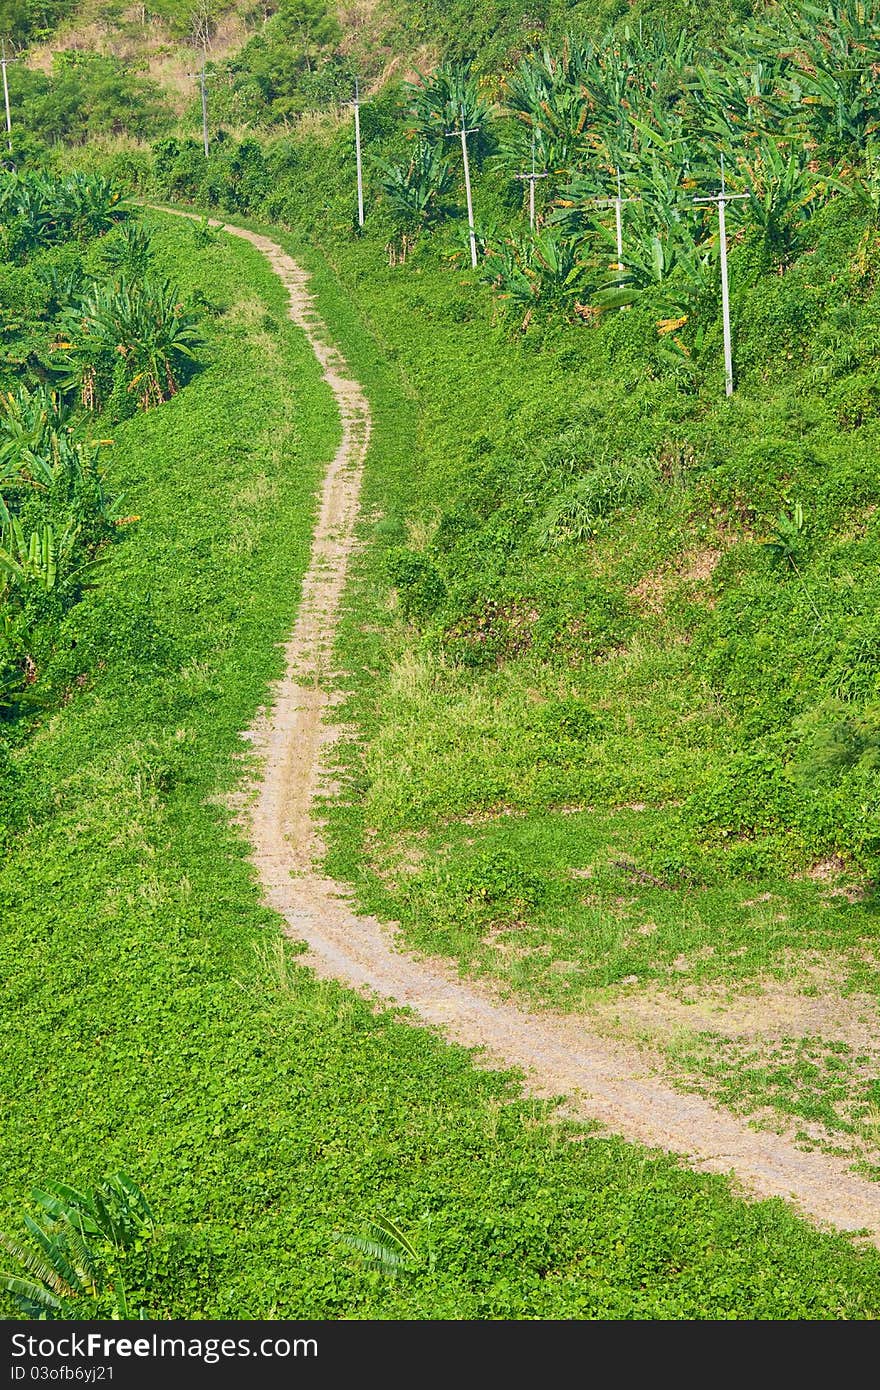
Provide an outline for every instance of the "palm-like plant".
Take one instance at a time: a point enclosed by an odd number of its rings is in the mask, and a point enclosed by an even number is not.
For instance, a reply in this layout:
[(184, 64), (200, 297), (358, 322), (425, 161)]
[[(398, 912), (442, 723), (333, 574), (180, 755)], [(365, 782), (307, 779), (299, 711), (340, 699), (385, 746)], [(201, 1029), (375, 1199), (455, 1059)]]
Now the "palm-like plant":
[(146, 1198), (131, 1178), (121, 1172), (86, 1192), (56, 1182), (31, 1192), (39, 1216), (23, 1215), (30, 1245), (0, 1234), (0, 1246), (18, 1264), (18, 1272), (0, 1277), (0, 1285), (27, 1317), (47, 1319), (84, 1315), (127, 1319), (132, 1316), (121, 1277), (117, 1271), (120, 1254), (155, 1234), (155, 1217)]
[(441, 148), (421, 139), (417, 144), (409, 161), (402, 163), (380, 163), (378, 167), (380, 184), (399, 234), (413, 238), (420, 232), (444, 219), (451, 210), (448, 200), (453, 184), (453, 171)]
[(149, 233), (136, 223), (122, 225), (112, 237), (108, 237), (102, 247), (102, 261), (112, 275), (131, 281), (138, 281), (144, 279), (149, 271), (152, 259), (151, 239)]
[(122, 279), (115, 285), (97, 283), (78, 309), (69, 315), (66, 325), (72, 344), (69, 358), (74, 369), (69, 383), (79, 383), (84, 404), (98, 409), (115, 379), (115, 366), (121, 359), (128, 392), (135, 394), (143, 410), (169, 399), (179, 388), (183, 364), (194, 360), (201, 338), (195, 315), (183, 308), (176, 290), (168, 280), (133, 282)]
[(59, 221), (64, 223), (69, 234), (81, 240), (102, 236), (122, 220), (130, 216), (132, 209), (122, 190), (114, 186), (110, 180), (100, 175), (88, 175), (76, 172), (65, 177), (58, 187), (57, 198), (58, 211), (56, 215)]
[(784, 260), (790, 255), (796, 239), (799, 225), (809, 213), (817, 209), (827, 195), (828, 186), (809, 169), (807, 155), (800, 146), (784, 150), (776, 140), (762, 140), (751, 148), (740, 162), (739, 172), (747, 192), (746, 215), (759, 230), (770, 253)]
[(479, 162), (494, 146), (491, 105), (481, 94), (478, 79), (465, 64), (447, 63), (440, 66), (429, 76), (419, 74), (417, 82), (408, 84), (411, 109), (418, 135), (427, 143), (442, 145), (449, 131), (460, 128), (462, 122), (474, 132), (470, 139), (470, 147), (475, 161)]
[(880, 6), (876, 0), (827, 0), (823, 3), (801, 0), (799, 4), (786, 4), (746, 33), (746, 44), (778, 54), (784, 61), (784, 74), (781, 83), (789, 124), (807, 129), (826, 149), (832, 158), (858, 151), (880, 126), (880, 102), (875, 75), (880, 68)]
[(100, 236), (131, 214), (132, 209), (121, 191), (103, 176), (74, 173), (59, 178), (38, 172), (15, 173), (6, 171), (0, 174), (0, 225), (6, 228), (7, 249), (13, 254), (26, 253), (38, 247), (57, 243), (72, 237), (79, 239)]
[(11, 482), (33, 481), (47, 483), (51, 481), (52, 458), (56, 456), (61, 438), (70, 439), (81, 431), (81, 425), (74, 421), (71, 410), (56, 392), (42, 385), (31, 388), (23, 384), (19, 384), (0, 396), (0, 489)]
[(368, 1221), (372, 1234), (367, 1236), (344, 1234), (336, 1235), (337, 1242), (360, 1254), (374, 1267), (392, 1275), (411, 1273), (423, 1262), (417, 1248), (397, 1223), (387, 1216), (381, 1215)]
[(510, 238), (506, 241), (488, 246), (482, 267), (482, 279), (494, 289), (500, 297), (519, 310), (529, 312), (533, 307), (540, 291), (540, 282), (532, 267), (528, 243), (524, 239)]
[[(623, 269), (612, 263), (607, 277), (597, 288), (592, 300), (598, 307), (609, 308), (631, 304), (643, 293), (650, 290), (658, 311), (676, 316), (689, 314), (696, 303), (710, 291), (715, 281), (716, 244), (712, 237), (697, 241), (686, 226), (679, 224), (663, 227), (639, 218), (630, 226)], [(602, 229), (610, 251), (613, 235), (606, 229)]]
[(546, 228), (533, 239), (533, 262), (540, 275), (540, 295), (546, 301), (550, 301), (567, 309), (571, 306), (582, 291), (584, 266), (578, 255), (576, 243), (561, 235), (555, 229)]
[(533, 137), (541, 167), (549, 172), (554, 185), (565, 178), (588, 145), (592, 111), (590, 83), (596, 68), (596, 56), (592, 47), (567, 45), (560, 55), (554, 55), (547, 51), (524, 60), (506, 80), (503, 91), (505, 106), (515, 119), (502, 144), (504, 161), (512, 170), (521, 171), (530, 154)]

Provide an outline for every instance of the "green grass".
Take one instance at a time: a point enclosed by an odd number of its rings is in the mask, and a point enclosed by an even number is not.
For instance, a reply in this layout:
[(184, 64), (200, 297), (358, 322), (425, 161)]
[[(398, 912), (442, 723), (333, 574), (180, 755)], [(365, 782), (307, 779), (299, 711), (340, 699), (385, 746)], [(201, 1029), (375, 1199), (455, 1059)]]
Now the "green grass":
[[(489, 527), (507, 528), (503, 450), (512, 455), (509, 507), (524, 510), (519, 454), (530, 437), (537, 470), (563, 420), (598, 408), (580, 401), (584, 382), (565, 354), (530, 350), (485, 323), (479, 303), (465, 310), (454, 276), (426, 269), (408, 277), (383, 269), (367, 251), (336, 251), (347, 287), (363, 301), (372, 333), (393, 356), (417, 401), (418, 430), (409, 469), (368, 473), (363, 534), (369, 545), (352, 595), (343, 640), (355, 712), (368, 741), (350, 748), (351, 804), (337, 813), (337, 866), (356, 874), (421, 937), (465, 955), (486, 913), (462, 922), (456, 882), (476, 855), (507, 848), (542, 882), (530, 916), (547, 918), (565, 945), (579, 943), (594, 983), (609, 984), (636, 968), (664, 973), (670, 957), (716, 940), (715, 958), (700, 965), (700, 977), (747, 976), (784, 963), (787, 952), (808, 946), (858, 951), (875, 936), (876, 907), (796, 876), (823, 852), (820, 834), (791, 814), (809, 793), (759, 761), (752, 768), (749, 715), (709, 677), (707, 651), (718, 608), (726, 604), (749, 616), (742, 567), (760, 562), (749, 530), (703, 510), (705, 481), (672, 484), (660, 497), (618, 518), (589, 546), (521, 559), (533, 588), (506, 603), (531, 602), (539, 612), (523, 617), (531, 639), (473, 665), (434, 627), (404, 619), (387, 571), (388, 548), (403, 537), (460, 583), (461, 556), (444, 552), (437, 539), (454, 502), (464, 511), (469, 494), (495, 487), (479, 539), (487, 544), (482, 567), (474, 551), (475, 611), (489, 611), (480, 585), (512, 586), (509, 569), (494, 579)], [(597, 951), (591, 925), (596, 909), (613, 905), (621, 922), (658, 917), (663, 928), (625, 959)], [(618, 630), (603, 646), (592, 577), (628, 596)], [(792, 763), (807, 741), (807, 720), (793, 732), (776, 709), (763, 746), (784, 749)], [(710, 435), (730, 413), (701, 400), (681, 433)], [(760, 591), (778, 609), (799, 586), (764, 569)], [(757, 430), (767, 405), (738, 401), (740, 439)], [(809, 641), (802, 656), (787, 651), (792, 687), (809, 681)], [(866, 879), (854, 855), (838, 876), (843, 885)], [(619, 401), (608, 431), (622, 432), (630, 408)], [(871, 983), (871, 965), (852, 959), (853, 979)], [(366, 871), (358, 848), (374, 845), (368, 852), (386, 883)], [(576, 622), (577, 600), (585, 622), (566, 643), (562, 622)], [(775, 898), (772, 913), (747, 907), (769, 890)], [(438, 919), (436, 900), (451, 895), (450, 923)], [(852, 566), (852, 541), (828, 546)], [(638, 611), (659, 589), (666, 599), (660, 610)], [(773, 659), (781, 659), (783, 638), (767, 631)], [(584, 429), (569, 427), (573, 449), (584, 450)], [(714, 574), (693, 572), (701, 556), (718, 565)], [(399, 882), (385, 871), (406, 860)]]
[[(835, 406), (814, 390), (811, 376), (759, 365), (757, 333), (740, 340), (746, 381), (732, 404), (717, 399), (714, 378), (689, 395), (639, 361), (637, 312), (598, 331), (551, 322), (517, 336), (465, 274), (427, 248), (404, 270), (388, 268), (376, 238), (355, 241), (328, 236), (323, 249), (365, 325), (358, 329), (326, 272), (319, 279), (331, 319), (362, 372), (377, 374), (370, 354), (386, 355), (415, 428), (410, 446), (399, 431), (368, 467), (360, 559), (342, 635), (349, 718), (359, 732), (339, 754), (346, 795), (329, 807), (332, 871), (353, 884), (362, 906), (399, 923), (411, 946), (452, 956), (465, 972), (491, 975), (538, 1007), (585, 1008), (634, 989), (750, 991), (781, 979), (794, 991), (829, 990), (880, 992), (876, 898), (875, 663), (870, 628), (878, 561), (876, 419), (840, 432)], [(619, 508), (587, 544), (541, 548), (534, 523), (571, 464), (596, 458), (653, 461), (654, 479), (640, 503)], [(808, 539), (796, 570), (775, 566), (761, 544), (792, 497), (807, 497)], [(419, 612), (422, 591), (393, 584), (400, 548), (445, 595), (433, 611)], [(839, 207), (818, 236), (816, 256), (847, 265), (852, 243)], [(828, 860), (828, 877), (810, 878), (813, 865)]]
[[(240, 736), (277, 672), (306, 560), (316, 482), (339, 434), (331, 402), (302, 338), (283, 321), (283, 293), (253, 249), (222, 239), (195, 252), (190, 229), (158, 220), (164, 261), (184, 283), (198, 284), (215, 307), (207, 366), (172, 403), (117, 430), (118, 479), (141, 523), (116, 551), (103, 588), (71, 616), (71, 663), (91, 672), (83, 689), (43, 723), (19, 760), (40, 813), (3, 865), (2, 1188), (5, 1228), (12, 1229), (28, 1188), (48, 1176), (83, 1183), (124, 1165), (141, 1183), (169, 1230), (142, 1299), (161, 1317), (861, 1317), (878, 1315), (878, 1258), (809, 1229), (778, 1202), (747, 1205), (731, 1196), (724, 1180), (685, 1173), (668, 1160), (570, 1126), (549, 1125), (545, 1106), (517, 1101), (508, 1078), (475, 1071), (468, 1056), (286, 963), (276, 920), (262, 909), (242, 845), (218, 803), (242, 771)], [(390, 1281), (333, 1240), (384, 1213), (400, 1224), (425, 1257), (412, 1277)], [(399, 431), (413, 419), (393, 373), (378, 361), (364, 375), (378, 417), (373, 460), (387, 487), (410, 467)], [(359, 371), (370, 347), (339, 290), (325, 273), (318, 285)]]
[[(858, 1136), (876, 1130), (878, 1083), (868, 1055), (857, 1055), (847, 1043), (826, 1041), (817, 1037), (782, 1038), (771, 1048), (745, 1048), (733, 1041), (706, 1032), (678, 1044), (675, 1050), (681, 1070), (698, 1075), (721, 1104), (740, 1114), (754, 1115), (767, 1106), (817, 1126), (829, 1134)], [(858, 1092), (858, 1102), (852, 1103), (853, 1089)]]

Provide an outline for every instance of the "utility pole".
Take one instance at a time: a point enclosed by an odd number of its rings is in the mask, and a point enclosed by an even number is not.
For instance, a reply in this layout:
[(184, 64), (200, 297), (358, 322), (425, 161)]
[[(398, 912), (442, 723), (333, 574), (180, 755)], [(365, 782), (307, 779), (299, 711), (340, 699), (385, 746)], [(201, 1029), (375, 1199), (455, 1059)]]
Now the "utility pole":
[(8, 150), (12, 152), (11, 123), (11, 116), (9, 92), (8, 88), (7, 69), (8, 61), (6, 55), (6, 50), (5, 37), (2, 40), (2, 59), (0, 59), (0, 63), (2, 63), (2, 75), (5, 110), (6, 129)]
[(364, 206), (362, 160), (361, 139), (359, 89), (357, 76), (355, 80), (354, 118), (356, 153), (358, 204), (358, 221), (359, 227), (364, 228)]
[[(637, 197), (627, 198), (623, 197), (621, 169), (616, 168), (616, 182), (617, 192), (615, 198), (595, 200), (602, 206), (614, 206), (615, 215), (616, 251), (616, 268), (619, 274), (624, 270), (623, 253), (623, 238), (622, 207), (628, 204), (639, 201)], [(623, 283), (619, 279), (618, 288)]]
[(202, 122), (204, 154), (206, 159), (209, 157), (209, 142), (206, 85), (206, 49), (203, 45), (203, 60), (199, 75), (201, 91)]
[(466, 128), (464, 108), (462, 103), (461, 112), (461, 124), (459, 128), (445, 132), (446, 137), (460, 136), (462, 149), (471, 257), (472, 268), (477, 269), (477, 253), (472, 201), (467, 138), (469, 134), (478, 132), (479, 127)]
[(185, 75), (190, 78), (197, 78), (200, 84), (203, 148), (206, 161), (209, 157), (210, 151), (208, 120), (207, 87), (207, 81), (210, 75), (206, 71), (207, 52), (206, 41), (202, 36), (202, 63), (198, 72), (189, 72)]
[(623, 248), (622, 225), (622, 209), (623, 203), (621, 177), (619, 167), (616, 171), (617, 189), (617, 195), (614, 201), (615, 213), (616, 237), (617, 268), (620, 273), (623, 269)]
[(721, 188), (719, 193), (713, 196), (693, 199), (696, 204), (716, 203), (718, 210), (721, 283), (725, 378), (725, 393), (728, 398), (733, 395), (734, 385), (729, 297), (726, 222), (726, 206), (729, 202), (748, 198), (748, 193), (737, 194), (727, 193), (725, 181), (724, 158), (721, 154)]
[(531, 173), (518, 173), (515, 177), (519, 180), (529, 182), (529, 219), (530, 229), (534, 231), (536, 218), (535, 213), (535, 184), (537, 180), (549, 177), (546, 170), (540, 173), (536, 173), (535, 133), (533, 129), (531, 147)]

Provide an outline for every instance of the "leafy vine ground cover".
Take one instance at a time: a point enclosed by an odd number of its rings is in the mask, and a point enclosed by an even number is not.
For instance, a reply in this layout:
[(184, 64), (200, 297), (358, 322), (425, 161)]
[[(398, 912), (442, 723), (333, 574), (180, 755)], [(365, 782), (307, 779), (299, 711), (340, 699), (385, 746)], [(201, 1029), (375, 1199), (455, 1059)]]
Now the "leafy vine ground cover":
[[(362, 735), (348, 747), (348, 805), (330, 807), (333, 870), (356, 884), (362, 905), (398, 922), (412, 946), (455, 956), (464, 970), (489, 973), (541, 1006), (605, 1009), (660, 990), (684, 1003), (762, 993), (774, 980), (800, 999), (850, 997), (862, 1031), (872, 1034), (878, 988), (874, 872), (873, 650), (870, 640), (876, 578), (874, 419), (842, 431), (836, 406), (810, 395), (811, 374), (759, 365), (759, 328), (741, 316), (741, 355), (755, 351), (754, 386), (729, 407), (701, 395), (695, 400), (635, 365), (652, 329), (636, 312), (603, 334), (552, 324), (519, 338), (460, 273), (427, 251), (404, 271), (387, 267), (379, 247), (339, 237), (326, 251), (417, 403), (418, 433), (407, 465), (368, 473), (366, 550), (345, 630), (342, 653), (355, 690), (348, 712)], [(774, 1086), (754, 1085), (754, 1039), (732, 1044), (685, 1010), (668, 1055), (688, 1083), (737, 1100), (746, 1113), (819, 1121), (798, 1130), (803, 1143), (834, 1143), (875, 1165), (878, 1057), (874, 1045), (851, 1047), (830, 1106), (799, 1103), (796, 1073), (776, 1067)], [(602, 458), (635, 473), (653, 461), (640, 497), (614, 502), (588, 542), (547, 547), (541, 535), (568, 470), (600, 478)], [(859, 234), (835, 208), (812, 251), (811, 284), (845, 277)], [(810, 534), (793, 569), (778, 568), (764, 544), (793, 497), (809, 497)], [(868, 324), (872, 310), (867, 298), (831, 311)], [(773, 1047), (799, 1048), (780, 1015)], [(780, 294), (800, 294), (795, 270)]]
[[(27, 1187), (49, 1175), (85, 1183), (121, 1165), (137, 1176), (167, 1229), (131, 1274), (130, 1299), (163, 1316), (875, 1316), (878, 1257), (809, 1230), (778, 1203), (746, 1206), (720, 1180), (697, 1177), (621, 1142), (546, 1123), (542, 1106), (512, 1102), (506, 1078), (475, 1072), (467, 1056), (290, 967), (276, 925), (260, 907), (240, 840), (217, 803), (241, 771), (239, 737), (280, 666), (279, 642), (290, 623), (298, 575), (304, 570), (317, 472), (336, 444), (338, 425), (305, 344), (284, 322), (283, 294), (253, 251), (221, 241), (196, 247), (190, 231), (156, 225), (164, 261), (185, 285), (198, 280), (211, 310), (206, 367), (172, 403), (123, 423), (116, 432), (119, 484), (144, 518), (99, 592), (78, 610), (88, 683), (40, 727), (20, 758), (36, 814), (3, 863), (2, 1199), (6, 1229), (13, 1228)], [(410, 1277), (390, 1282), (335, 1245), (333, 1237), (387, 1212), (413, 1237), (424, 1259)], [(372, 372), (384, 457), (403, 463), (396, 428), (410, 408), (379, 363)]]
[[(587, 351), (574, 372), (574, 334), (513, 343), (453, 275), (426, 262), (407, 276), (387, 269), (374, 251), (338, 243), (330, 254), (418, 399), (418, 432), (409, 467), (368, 471), (366, 549), (342, 642), (355, 693), (348, 709), (364, 737), (349, 746), (348, 805), (328, 807), (334, 841), (330, 867), (358, 885), (361, 903), (400, 923), (411, 945), (459, 958), (463, 968), (492, 974), (535, 1004), (570, 1009), (616, 1005), (660, 989), (684, 1002), (760, 993), (775, 979), (802, 1000), (857, 991), (869, 1033), (876, 994), (876, 911), (859, 868), (788, 824), (772, 759), (741, 752), (763, 723), (769, 748), (791, 749), (810, 729), (783, 727), (791, 690), (772, 671), (791, 671), (793, 686), (820, 702), (830, 651), (847, 643), (855, 591), (840, 558), (861, 556), (867, 585), (874, 567), (870, 522), (856, 516), (838, 540), (830, 518), (816, 568), (804, 566), (811, 589), (774, 571), (758, 542), (792, 477), (769, 481), (765, 515), (742, 517), (715, 498), (745, 469), (760, 422), (806, 409), (797, 391), (723, 408), (703, 402), (682, 423), (678, 399), (645, 403), (634, 380), (625, 400), (590, 378)], [(649, 443), (669, 460), (670, 477), (636, 509), (620, 510), (590, 546), (543, 554), (534, 541), (536, 480), (600, 434), (604, 445), (643, 456)], [(400, 601), (401, 546), (444, 584), (475, 589), (470, 634), (502, 635), (503, 647), (486, 660), (450, 660), (448, 636)], [(821, 1116), (828, 1130), (858, 1134), (856, 1156), (876, 1146), (876, 1053), (854, 1047), (844, 1090)], [(688, 1049), (687, 1032), (711, 1030), (683, 1009), (670, 1058), (694, 1079), (720, 1071), (724, 1095), (754, 1067), (753, 1048), (735, 1049), (719, 1035)], [(566, 595), (621, 598), (609, 647), (585, 661), (566, 650)], [(816, 482), (839, 500), (855, 449), (867, 456), (868, 439), (841, 441), (820, 421), (810, 436), (835, 459)], [(739, 1106), (799, 1113), (794, 1076), (782, 1068), (773, 1087), (743, 1087)], [(696, 435), (730, 440), (731, 458), (691, 481)], [(451, 498), (483, 510), (469, 548), (449, 542)], [(706, 650), (731, 652), (707, 673)], [(767, 618), (748, 629), (743, 618), (754, 606)], [(824, 606), (823, 620), (810, 619), (810, 593)], [(540, 621), (557, 626), (539, 646)]]

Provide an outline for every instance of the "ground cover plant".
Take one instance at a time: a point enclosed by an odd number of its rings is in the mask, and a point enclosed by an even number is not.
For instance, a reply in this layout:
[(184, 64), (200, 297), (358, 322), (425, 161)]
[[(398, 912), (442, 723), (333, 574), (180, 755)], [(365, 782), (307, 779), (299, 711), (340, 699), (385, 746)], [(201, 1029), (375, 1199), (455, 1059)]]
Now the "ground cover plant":
[(177, 287), (153, 274), (149, 236), (137, 225), (121, 190), (100, 176), (4, 173), (0, 178), (0, 232), (6, 254), (0, 290), (3, 353), (0, 364), (5, 389), (0, 402), (0, 733), (13, 741), (23, 736), (28, 709), (57, 697), (45, 675), (60, 645), (66, 616), (96, 584), (113, 542), (137, 517), (126, 514), (107, 482), (109, 439), (96, 438), (90, 419), (102, 410), (106, 427), (177, 392), (194, 362), (200, 340), (195, 315), (181, 304)]
[[(59, 1181), (83, 1193), (123, 1169), (157, 1215), (144, 1255), (125, 1274), (127, 1305), (162, 1316), (757, 1316), (864, 1316), (876, 1312), (876, 1257), (808, 1229), (779, 1203), (746, 1205), (730, 1196), (724, 1181), (687, 1174), (665, 1159), (548, 1119), (546, 1106), (513, 1101), (508, 1079), (475, 1071), (468, 1056), (296, 968), (273, 920), (260, 906), (240, 839), (218, 801), (238, 780), (241, 737), (279, 664), (306, 558), (317, 472), (336, 444), (338, 423), (305, 342), (284, 323), (284, 293), (253, 250), (154, 218), (149, 231), (164, 271), (186, 285), (194, 274), (208, 303), (206, 369), (163, 408), (122, 421), (116, 432), (113, 476), (145, 519), (111, 560), (94, 604), (76, 609), (76, 646), (64, 661), (91, 677), (15, 758), (29, 792), (30, 822), (21, 828), (2, 868), (4, 1028), (3, 1229), (18, 1246), (26, 1192)], [(408, 403), (391, 372), (376, 364), (369, 379), (378, 411), (377, 444), (392, 471), (408, 469)], [(360, 1253), (372, 1225), (401, 1232), (421, 1258), (407, 1278), (394, 1278)]]
[[(689, 39), (623, 37), (610, 46), (528, 56), (501, 86), (508, 120), (479, 115), (480, 87), (458, 87), (467, 122), (485, 120), (488, 145), (476, 200), (489, 222), (477, 277), (466, 271), (460, 220), (443, 221), (452, 156), (435, 141), (455, 69), (417, 83), (402, 122), (390, 96), (372, 104), (386, 149), (408, 123), (421, 144), (380, 171), (385, 194), (362, 237), (351, 237), (350, 132), (330, 124), (308, 160), (294, 140), (249, 161), (250, 189), (215, 166), (211, 185), (189, 177), (183, 146), (162, 150), (156, 174), (177, 192), (264, 210), (318, 239), (417, 402), (418, 435), (411, 472), (374, 479), (370, 560), (353, 597), (345, 663), (360, 683), (351, 710), (368, 743), (351, 748), (349, 810), (330, 809), (338, 832), (333, 866), (358, 885), (362, 903), (400, 922), (413, 945), (456, 955), (465, 969), (488, 971), (541, 1004), (576, 1009), (652, 991), (741, 993), (780, 979), (799, 997), (853, 995), (876, 1017), (876, 674), (873, 663), (877, 422), (872, 392), (877, 244), (872, 196), (874, 103), (866, 75), (874, 40), (870, 17), (848, 7), (773, 13), (746, 31), (744, 65), (705, 66)], [(716, 233), (691, 196), (717, 187), (707, 163), (726, 151), (728, 177), (748, 194), (731, 247), (738, 395), (727, 405), (721, 395)], [(642, 200), (626, 235), (644, 240), (644, 256), (608, 266), (609, 211), (596, 201), (618, 164)], [(509, 182), (536, 128), (552, 173), (536, 239), (522, 229), (522, 193)], [(879, 1056), (869, 1048), (866, 1076), (853, 1077), (846, 1104), (866, 1114)], [(854, 70), (831, 69), (804, 30), (809, 20)], [(806, 45), (754, 75), (784, 29)], [(833, 103), (850, 81), (845, 119)]]

